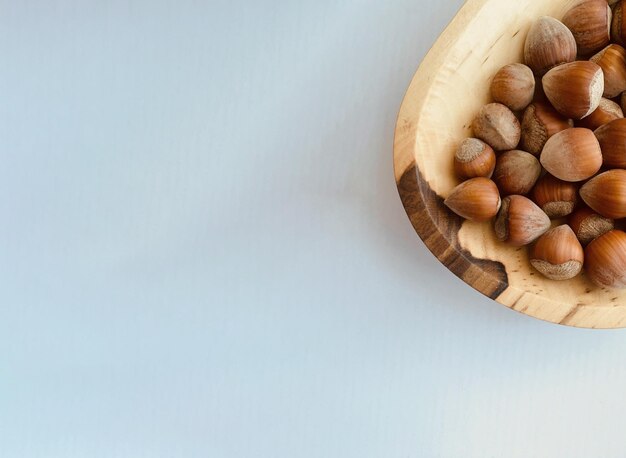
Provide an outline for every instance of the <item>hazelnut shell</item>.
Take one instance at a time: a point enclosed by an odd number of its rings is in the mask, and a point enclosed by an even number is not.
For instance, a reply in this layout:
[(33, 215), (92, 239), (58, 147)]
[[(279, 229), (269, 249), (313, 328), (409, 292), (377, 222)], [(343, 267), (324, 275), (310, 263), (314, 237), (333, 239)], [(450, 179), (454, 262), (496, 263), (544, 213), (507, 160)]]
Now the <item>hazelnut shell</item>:
[(460, 184), (452, 190), (449, 196), (445, 199), (444, 204), (459, 216), (472, 221), (486, 221), (492, 218), (497, 214), (501, 203), (499, 193), (497, 187), (494, 182), (487, 178), (482, 177), (478, 177), (466, 181)]
[(584, 252), (585, 258), (584, 266), (587, 275), (593, 283), (601, 287), (612, 288), (622, 288), (626, 287), (626, 233), (618, 230), (612, 230), (599, 237), (594, 240), (586, 247)]
[(557, 111), (567, 118), (581, 119), (589, 115), (598, 107), (604, 91), (604, 82), (602, 69), (597, 64), (587, 61), (578, 61), (561, 65), (549, 71), (542, 79), (543, 87), (547, 98)]
[(514, 246), (523, 246), (532, 242), (544, 233), (550, 228), (550, 219), (536, 204), (526, 197), (517, 195), (512, 195), (502, 199), (502, 204), (495, 221), (494, 227), (497, 238), (501, 241), (506, 242)]
[(540, 161), (544, 168), (552, 175), (564, 181), (575, 182), (585, 180), (598, 172), (602, 165), (602, 155), (599, 143), (592, 131), (584, 128), (572, 128), (560, 132), (551, 137), (546, 143), (541, 154)]
[(530, 262), (532, 266), (546, 277), (553, 280), (565, 280), (573, 278), (581, 272), (584, 259), (584, 254), (583, 249), (575, 234), (569, 226), (564, 224), (549, 230), (539, 238), (530, 251)]
[(615, 169), (599, 174), (591, 179), (582, 186), (580, 190), (580, 195), (584, 202), (592, 209), (599, 214), (607, 218), (614, 219), (618, 219), (626, 217), (626, 170), (619, 169)]

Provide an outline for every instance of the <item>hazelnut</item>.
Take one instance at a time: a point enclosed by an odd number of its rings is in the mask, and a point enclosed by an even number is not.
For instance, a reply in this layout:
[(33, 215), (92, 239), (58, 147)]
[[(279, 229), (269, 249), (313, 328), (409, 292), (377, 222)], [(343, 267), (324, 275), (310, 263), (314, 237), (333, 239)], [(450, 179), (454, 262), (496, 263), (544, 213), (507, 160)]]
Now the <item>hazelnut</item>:
[(618, 230), (612, 230), (597, 238), (590, 243), (586, 248), (584, 252), (585, 260), (584, 264), (586, 272), (591, 281), (600, 287), (615, 288), (622, 288), (626, 287), (626, 233)]
[(495, 153), (489, 145), (478, 139), (474, 138), (466, 138), (459, 146), (455, 154), (454, 161), (455, 172), (459, 178), (464, 179), (479, 177), (485, 177), (489, 178), (492, 176), (496, 162), (496, 158)]
[(514, 113), (504, 105), (499, 103), (491, 103), (482, 107), (472, 124), (472, 128), (476, 137), (484, 141), (494, 149), (499, 151), (504, 150), (511, 150), (516, 148), (519, 142), (521, 134), (521, 129), (520, 124)]
[(588, 55), (606, 46), (610, 41), (610, 34), (612, 14), (611, 10), (606, 0), (586, 0), (579, 3), (568, 11), (564, 16), (562, 20), (563, 24), (569, 28), (575, 39), (577, 46), (578, 54), (583, 56)]
[(577, 127), (582, 127), (594, 130), (616, 119), (624, 118), (624, 115), (620, 105), (613, 101), (605, 98), (602, 98), (598, 107), (593, 113), (576, 123)]
[(604, 166), (610, 168), (626, 168), (626, 119), (622, 118), (610, 122), (596, 129), (594, 133), (599, 142), (602, 152)]
[(600, 174), (593, 178), (583, 185), (580, 191), (580, 195), (584, 202), (593, 210), (606, 218), (617, 219), (626, 217), (626, 170), (619, 169), (615, 169)]
[(602, 155), (599, 143), (592, 131), (584, 128), (572, 128), (560, 132), (552, 136), (546, 143), (540, 157), (541, 164), (551, 174), (564, 181), (575, 182), (585, 180), (598, 172), (602, 165)]
[(564, 117), (557, 112), (553, 107), (546, 103), (534, 102), (526, 108), (524, 112), (521, 127), (521, 145), (522, 149), (536, 155), (540, 154), (547, 140), (553, 135), (563, 130), (573, 127), (573, 121)]
[(500, 155), (496, 161), (496, 165), (493, 176), (494, 181), (498, 187), (502, 196), (513, 194), (527, 194), (532, 189), (540, 175), (542, 170), (541, 165), (535, 156), (524, 151), (518, 150), (511, 150)]
[(503, 67), (497, 72), (492, 81), (491, 86), (491, 93), (494, 100), (505, 105), (510, 109), (514, 111), (523, 110), (532, 102), (535, 88), (535, 79), (532, 70), (524, 64), (514, 63)]
[(615, 228), (614, 222), (612, 219), (606, 218), (594, 212), (593, 210), (586, 206), (582, 206), (571, 214), (568, 219), (568, 223), (579, 240), (584, 246), (596, 238)]
[(532, 266), (546, 277), (553, 280), (565, 280), (573, 278), (581, 272), (584, 259), (584, 253), (581, 245), (571, 228), (567, 225), (561, 225), (548, 231), (540, 237), (530, 251), (530, 262)]
[(611, 24), (611, 37), (612, 41), (619, 44), (623, 46), (626, 45), (626, 18), (623, 14), (624, 2), (619, 0), (613, 10), (613, 16)]
[(581, 119), (592, 113), (598, 106), (604, 90), (603, 70), (595, 63), (586, 61), (578, 61), (565, 64), (554, 68), (544, 75), (542, 81), (546, 96), (557, 111), (568, 118)]
[(544, 233), (550, 228), (550, 219), (538, 206), (529, 199), (523, 196), (515, 195), (502, 198), (502, 204), (495, 221), (494, 227), (497, 238), (501, 241), (506, 242), (514, 246), (523, 246), (532, 242)]
[(533, 71), (538, 76), (544, 75), (548, 70), (561, 64), (574, 61), (577, 53), (577, 47), (575, 39), (571, 32), (566, 26), (556, 19), (547, 16), (540, 18), (533, 23), (529, 31), (525, 42), (524, 51), (524, 56), (525, 62)]
[(533, 201), (551, 218), (560, 218), (569, 215), (574, 209), (578, 199), (578, 188), (576, 184), (569, 182), (563, 181), (549, 174), (546, 174), (539, 179), (533, 190)]
[(612, 98), (621, 94), (626, 88), (626, 51), (622, 46), (615, 44), (611, 44), (589, 59), (596, 64), (603, 70), (604, 86), (603, 96), (607, 98)]
[(448, 198), (445, 199), (444, 204), (459, 216), (472, 221), (485, 221), (494, 217), (497, 213), (501, 205), (498, 189), (494, 182), (487, 178), (481, 177), (477, 177), (464, 182), (453, 189)]

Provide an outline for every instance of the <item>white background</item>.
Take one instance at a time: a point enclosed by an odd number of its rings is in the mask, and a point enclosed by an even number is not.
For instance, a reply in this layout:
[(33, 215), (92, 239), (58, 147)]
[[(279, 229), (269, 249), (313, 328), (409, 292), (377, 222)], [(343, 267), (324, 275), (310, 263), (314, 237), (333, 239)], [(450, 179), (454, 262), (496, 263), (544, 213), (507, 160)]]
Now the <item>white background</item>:
[(398, 197), (392, 173), (392, 138), (396, 114), (413, 72), (431, 45), (458, 9), (462, 1), (428, 2), (424, 0), (208, 0), (0, 0), (0, 457), (202, 457), (206, 458), (623, 457), (626, 452), (626, 332), (568, 329), (522, 316), (481, 296), (442, 267), (413, 232)]

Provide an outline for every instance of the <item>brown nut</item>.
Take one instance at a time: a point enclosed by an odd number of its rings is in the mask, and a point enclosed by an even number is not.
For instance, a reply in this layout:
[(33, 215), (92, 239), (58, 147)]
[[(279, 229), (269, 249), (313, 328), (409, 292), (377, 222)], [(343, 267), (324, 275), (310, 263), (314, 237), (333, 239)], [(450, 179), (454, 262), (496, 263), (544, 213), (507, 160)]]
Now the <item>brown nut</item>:
[(624, 115), (620, 105), (613, 101), (605, 98), (602, 98), (598, 107), (593, 113), (576, 123), (577, 127), (582, 127), (594, 130), (616, 119), (624, 118)]
[(548, 99), (557, 111), (568, 118), (581, 119), (589, 115), (598, 107), (604, 91), (603, 71), (596, 63), (585, 61), (578, 61), (565, 64), (554, 68), (544, 75), (542, 80), (545, 93)]
[(521, 134), (521, 129), (520, 124), (514, 113), (504, 105), (499, 103), (491, 103), (482, 107), (472, 124), (472, 128), (476, 137), (484, 141), (494, 149), (499, 151), (504, 150), (511, 150), (516, 148), (519, 142)]
[(502, 196), (514, 194), (524, 195), (531, 191), (542, 171), (541, 165), (535, 156), (524, 151), (518, 150), (511, 150), (498, 156), (493, 176), (493, 180), (498, 187)]
[(594, 133), (599, 142), (602, 152), (604, 166), (610, 168), (626, 168), (626, 119), (621, 118), (610, 122), (596, 129)]
[(606, 218), (617, 219), (626, 217), (626, 170), (619, 169), (615, 169), (600, 174), (593, 178), (583, 185), (580, 191), (580, 195), (584, 202), (593, 210)]
[(622, 46), (615, 44), (611, 44), (589, 59), (598, 65), (603, 70), (604, 86), (603, 96), (606, 98), (612, 98), (617, 96), (626, 90), (626, 51)]
[(626, 233), (618, 230), (612, 230), (597, 238), (588, 245), (584, 252), (585, 259), (584, 266), (587, 274), (591, 281), (600, 287), (615, 288), (622, 288), (626, 287)]
[(569, 182), (563, 181), (549, 174), (545, 174), (536, 184), (532, 194), (534, 202), (551, 218), (560, 218), (569, 215), (573, 211), (578, 200), (578, 188), (576, 184)]
[(624, 6), (624, 2), (619, 0), (613, 10), (613, 16), (611, 24), (611, 37), (612, 41), (621, 45), (624, 46), (626, 45), (626, 18), (623, 14)]
[(444, 204), (459, 216), (472, 221), (486, 221), (494, 217), (497, 213), (501, 205), (498, 189), (494, 182), (487, 178), (481, 177), (477, 177), (464, 182), (453, 189), (448, 198), (445, 199)]
[(609, 44), (612, 14), (611, 10), (606, 0), (584, 0), (569, 10), (564, 16), (562, 20), (563, 24), (569, 28), (575, 39), (577, 46), (578, 54), (582, 56), (591, 54)]
[(454, 162), (454, 167), (456, 175), (462, 179), (467, 179), (477, 177), (485, 177), (489, 178), (492, 176), (496, 162), (496, 158), (495, 153), (489, 145), (478, 139), (474, 138), (467, 138), (460, 144), (455, 153)]
[(553, 18), (545, 16), (538, 19), (533, 23), (529, 31), (525, 42), (524, 51), (524, 56), (525, 62), (533, 71), (538, 76), (543, 76), (548, 70), (561, 64), (574, 61), (577, 53), (577, 46), (574, 37), (569, 29), (559, 21)]
[(564, 181), (575, 182), (584, 180), (591, 177), (599, 171), (602, 165), (602, 155), (599, 143), (592, 130), (583, 128), (572, 128), (560, 132), (551, 137), (546, 143), (540, 157), (541, 164), (551, 174)]
[(573, 127), (573, 121), (562, 116), (550, 105), (546, 103), (534, 102), (525, 109), (521, 125), (521, 145), (522, 149), (536, 155), (540, 154), (547, 140), (553, 135), (563, 130)]
[(599, 215), (587, 206), (582, 206), (570, 215), (568, 219), (568, 223), (574, 232), (581, 244), (586, 245), (596, 238), (615, 228), (614, 220)]
[(495, 221), (494, 227), (497, 238), (501, 241), (506, 242), (514, 246), (523, 246), (532, 242), (544, 233), (550, 228), (550, 219), (536, 204), (526, 197), (517, 195), (512, 195), (502, 199), (502, 204)]
[(515, 63), (504, 66), (497, 72), (492, 81), (491, 86), (491, 93), (494, 100), (505, 105), (513, 111), (523, 110), (532, 102), (535, 88), (535, 79), (532, 70), (525, 65), (519, 63)]
[(573, 278), (581, 272), (584, 259), (584, 255), (583, 248), (570, 227), (564, 224), (548, 231), (540, 237), (530, 251), (530, 262), (532, 266), (546, 277), (553, 280), (565, 280)]

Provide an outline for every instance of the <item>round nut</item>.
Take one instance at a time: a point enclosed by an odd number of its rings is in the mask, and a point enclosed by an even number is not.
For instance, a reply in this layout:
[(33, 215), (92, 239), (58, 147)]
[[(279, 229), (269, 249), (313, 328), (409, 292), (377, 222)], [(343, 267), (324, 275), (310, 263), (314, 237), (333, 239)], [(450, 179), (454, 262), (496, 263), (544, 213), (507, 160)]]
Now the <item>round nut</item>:
[(514, 113), (504, 105), (499, 103), (491, 103), (482, 107), (472, 124), (472, 128), (476, 137), (484, 141), (497, 151), (516, 149), (521, 136), (521, 129), (520, 124)]
[(602, 98), (598, 107), (593, 113), (576, 123), (577, 127), (582, 127), (594, 130), (616, 119), (624, 118), (624, 115), (620, 105), (613, 101), (605, 98)]
[(573, 127), (573, 121), (562, 116), (550, 105), (546, 103), (534, 102), (526, 108), (524, 112), (521, 127), (521, 145), (522, 149), (536, 155), (540, 154), (547, 140), (553, 135), (563, 130)]
[(495, 221), (494, 227), (497, 238), (501, 241), (506, 242), (514, 246), (523, 246), (532, 242), (544, 233), (550, 228), (550, 219), (536, 204), (526, 197), (517, 195), (512, 195), (502, 199), (502, 204)]
[(587, 206), (582, 206), (571, 214), (568, 219), (568, 223), (574, 232), (581, 244), (586, 245), (596, 238), (615, 228), (614, 220), (599, 215)]
[(577, 53), (577, 47), (575, 39), (570, 30), (563, 24), (559, 21), (553, 18), (545, 16), (540, 18), (533, 23), (529, 31), (525, 42), (524, 51), (524, 56), (525, 62), (533, 71), (538, 76), (544, 75), (548, 70), (561, 64), (574, 61)]
[(611, 10), (606, 0), (586, 0), (579, 3), (568, 11), (564, 16), (562, 22), (569, 28), (573, 35), (577, 44), (578, 54), (583, 56), (591, 54), (609, 44), (612, 14)]
[(523, 110), (532, 102), (535, 88), (535, 79), (532, 70), (525, 65), (517, 63), (504, 66), (497, 72), (492, 81), (491, 86), (491, 93), (494, 100), (505, 105), (513, 111)]
[(602, 153), (597, 139), (591, 130), (582, 128), (572, 128), (560, 132), (552, 136), (546, 143), (540, 157), (541, 164), (551, 174), (564, 181), (573, 182), (581, 181), (591, 177), (599, 171), (602, 165)]
[(622, 288), (626, 287), (626, 233), (618, 230), (612, 230), (592, 241), (586, 248), (584, 252), (585, 260), (584, 264), (586, 272), (591, 281), (600, 287), (615, 288)]
[(554, 68), (544, 75), (542, 80), (545, 93), (550, 102), (558, 112), (569, 118), (581, 119), (589, 115), (598, 107), (604, 91), (604, 82), (602, 69), (596, 63), (585, 61), (579, 61), (561, 65)]
[(464, 182), (459, 185), (452, 190), (449, 196), (445, 199), (444, 204), (459, 216), (472, 221), (486, 221), (492, 218), (497, 214), (501, 203), (499, 193), (497, 187), (494, 182), (487, 178), (481, 177), (477, 177)]
[(493, 180), (498, 187), (502, 196), (514, 194), (524, 195), (531, 191), (538, 179), (542, 170), (541, 165), (535, 156), (524, 151), (518, 150), (511, 150), (500, 155), (496, 161), (496, 165), (493, 176)]
[(594, 177), (582, 186), (580, 190), (580, 195), (584, 202), (593, 210), (606, 218), (617, 219), (626, 217), (626, 170), (618, 169), (614, 169), (600, 174)]
[(581, 245), (571, 228), (567, 225), (561, 225), (548, 231), (540, 237), (530, 251), (530, 262), (532, 266), (546, 277), (553, 280), (565, 280), (573, 278), (581, 272), (584, 259), (584, 253)]
[(603, 70), (604, 86), (603, 96), (606, 98), (612, 98), (617, 96), (626, 90), (626, 49), (619, 45), (615, 44), (611, 44), (589, 59), (598, 65)]
[(610, 122), (596, 129), (594, 133), (599, 142), (602, 152), (604, 166), (610, 168), (626, 168), (626, 119), (622, 118)]
[(578, 188), (576, 184), (569, 182), (563, 181), (549, 174), (546, 174), (540, 178), (533, 189), (533, 201), (551, 218), (561, 218), (568, 215), (573, 211), (578, 200)]
[(459, 146), (455, 154), (454, 161), (455, 172), (459, 178), (464, 179), (479, 177), (485, 177), (489, 178), (492, 176), (496, 162), (496, 158), (495, 153), (491, 147), (479, 139), (473, 138), (466, 138)]

